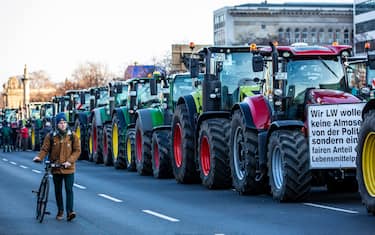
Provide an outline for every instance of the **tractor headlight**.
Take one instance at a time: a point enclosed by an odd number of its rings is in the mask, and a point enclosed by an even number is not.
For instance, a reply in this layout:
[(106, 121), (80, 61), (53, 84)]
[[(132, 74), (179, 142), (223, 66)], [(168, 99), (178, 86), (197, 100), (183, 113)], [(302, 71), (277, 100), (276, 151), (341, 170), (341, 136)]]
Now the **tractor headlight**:
[(274, 95), (277, 96), (281, 96), (282, 94), (282, 90), (280, 89), (275, 89), (274, 91)]

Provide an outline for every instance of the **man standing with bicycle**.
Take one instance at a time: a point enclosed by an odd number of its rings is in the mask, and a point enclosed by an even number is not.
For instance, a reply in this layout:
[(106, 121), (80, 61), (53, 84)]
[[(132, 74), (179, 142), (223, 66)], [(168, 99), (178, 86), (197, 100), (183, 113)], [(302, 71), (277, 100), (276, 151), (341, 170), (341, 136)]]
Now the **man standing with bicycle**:
[(64, 180), (66, 195), (66, 204), (67, 220), (70, 221), (76, 217), (76, 214), (73, 210), (73, 187), (74, 181), (75, 163), (81, 153), (80, 140), (74, 132), (67, 128), (67, 120), (64, 113), (58, 113), (56, 116), (56, 124), (57, 128), (45, 136), (42, 147), (38, 156), (34, 157), (33, 161), (42, 161), (48, 154), (50, 161), (62, 164), (65, 168), (54, 169), (52, 171), (55, 191), (55, 195), (58, 209), (56, 220), (62, 220), (64, 215), (64, 210), (62, 190), (62, 185)]

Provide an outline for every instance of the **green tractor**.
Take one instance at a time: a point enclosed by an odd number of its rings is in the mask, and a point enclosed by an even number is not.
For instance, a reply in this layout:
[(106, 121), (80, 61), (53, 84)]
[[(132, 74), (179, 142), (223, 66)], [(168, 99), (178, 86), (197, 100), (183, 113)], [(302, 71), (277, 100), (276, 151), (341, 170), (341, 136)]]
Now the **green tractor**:
[(51, 102), (43, 102), (39, 103), (34, 105), (36, 106), (30, 105), (31, 129), (31, 136), (30, 134), (31, 142), (31, 150), (36, 151), (40, 150), (41, 144), (44, 142), (41, 138), (40, 132), (43, 128), (46, 122), (51, 122), (52, 118), (55, 114), (55, 105)]
[(198, 77), (199, 65), (205, 66), (204, 80), (193, 83), (201, 88), (191, 94), (180, 97), (177, 101), (172, 120), (172, 131), (171, 135), (172, 145), (172, 167), (175, 179), (180, 183), (192, 183), (201, 181), (203, 185), (209, 188), (229, 188), (232, 184), (229, 162), (229, 142), (231, 111), (232, 106), (241, 101), (248, 96), (252, 96), (260, 93), (260, 80), (256, 78), (258, 74), (253, 72), (252, 67), (252, 63), (253, 53), (251, 47), (239, 47), (233, 46), (223, 47), (216, 46), (204, 48), (198, 52), (198, 58), (192, 58), (190, 64), (190, 71), (193, 78)]
[[(171, 75), (167, 77), (161, 76), (161, 73), (155, 73), (151, 84), (154, 93), (158, 93), (157, 91), (158, 87), (156, 81), (161, 80), (161, 85), (159, 103), (155, 103), (151, 107), (143, 109), (137, 111), (136, 140), (136, 161), (138, 170), (139, 169), (145, 168), (150, 165), (141, 166), (151, 161), (151, 169), (152, 173), (155, 178), (169, 178), (173, 176), (170, 154), (170, 147), (171, 143), (170, 139), (171, 133), (171, 124), (173, 113), (175, 109), (178, 98), (182, 96), (189, 95), (197, 89), (193, 85), (193, 80), (189, 73), (180, 73)], [(202, 81), (202, 76), (198, 78)]]
[(109, 110), (110, 118), (105, 120), (104, 127), (103, 144), (102, 142), (103, 149), (102, 153), (103, 157), (103, 162), (105, 166), (113, 165), (117, 169), (122, 169), (126, 167), (125, 160), (125, 142), (125, 122), (127, 114), (128, 84), (124, 81), (113, 81), (108, 84), (109, 94)]
[[(93, 95), (90, 102), (94, 102), (94, 106), (95, 108), (91, 110), (89, 118), (88, 134), (89, 134), (88, 141), (89, 139), (89, 160), (98, 163), (103, 163), (103, 145), (104, 127), (104, 123), (109, 122), (111, 118), (109, 111), (109, 94), (107, 85), (102, 87), (92, 89), (90, 94), (94, 94)], [(89, 104), (92, 106), (92, 103)]]
[(375, 215), (375, 160), (374, 156), (375, 150), (375, 100), (374, 96), (375, 88), (375, 54), (370, 55), (370, 53), (366, 62), (358, 66), (361, 68), (365, 68), (366, 74), (366, 82), (367, 86), (370, 90), (367, 103), (362, 112), (362, 123), (358, 135), (358, 143), (356, 149), (357, 153), (357, 157), (356, 161), (357, 171), (356, 170), (359, 192), (363, 202), (366, 207), (368, 212)]

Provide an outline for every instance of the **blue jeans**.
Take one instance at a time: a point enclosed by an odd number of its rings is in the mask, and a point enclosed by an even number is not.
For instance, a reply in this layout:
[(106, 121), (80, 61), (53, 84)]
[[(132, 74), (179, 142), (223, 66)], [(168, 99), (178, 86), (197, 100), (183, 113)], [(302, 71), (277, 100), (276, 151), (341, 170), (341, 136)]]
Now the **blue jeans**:
[(58, 211), (64, 211), (62, 188), (63, 181), (64, 181), (66, 194), (66, 209), (67, 213), (69, 213), (73, 211), (73, 191), (74, 177), (74, 173), (70, 174), (53, 174), (53, 178), (55, 191), (56, 203), (57, 203)]

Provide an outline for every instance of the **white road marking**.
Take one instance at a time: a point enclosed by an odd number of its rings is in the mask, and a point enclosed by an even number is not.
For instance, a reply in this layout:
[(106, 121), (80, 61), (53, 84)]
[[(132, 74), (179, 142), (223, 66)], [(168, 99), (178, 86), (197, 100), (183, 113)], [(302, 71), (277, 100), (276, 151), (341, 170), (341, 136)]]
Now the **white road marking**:
[(28, 167), (23, 165), (21, 165), (18, 167), (25, 169), (29, 168)]
[(86, 187), (78, 184), (74, 183), (74, 186), (80, 189), (86, 189)]
[(10, 164), (15, 165), (17, 165), (17, 163), (12, 161), (10, 161)]
[(6, 162), (8, 161), (8, 159), (4, 158), (1, 159)]
[(326, 206), (318, 204), (310, 203), (303, 203), (304, 205), (320, 208), (332, 210), (337, 211), (353, 214), (355, 214), (359, 213), (358, 211), (350, 210), (343, 209), (334, 207)]
[(32, 171), (36, 173), (39, 173), (40, 175), (41, 171), (33, 169)]
[(170, 217), (156, 212), (149, 210), (142, 210), (143, 212), (157, 217), (173, 222), (178, 222), (181, 220), (174, 218)]
[(105, 194), (99, 194), (97, 195), (107, 199), (111, 200), (115, 202), (122, 202), (122, 200), (115, 198)]
[(226, 235), (223, 233), (216, 233), (213, 235)]

